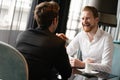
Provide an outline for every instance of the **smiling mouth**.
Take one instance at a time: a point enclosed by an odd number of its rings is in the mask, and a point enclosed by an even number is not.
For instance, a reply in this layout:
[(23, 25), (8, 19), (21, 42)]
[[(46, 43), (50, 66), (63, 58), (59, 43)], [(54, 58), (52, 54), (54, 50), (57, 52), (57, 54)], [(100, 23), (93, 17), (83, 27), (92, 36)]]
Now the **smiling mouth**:
[(83, 24), (83, 26), (88, 27), (90, 27), (90, 24)]
[(83, 25), (83, 27), (90, 27), (90, 24), (85, 25), (87, 24)]

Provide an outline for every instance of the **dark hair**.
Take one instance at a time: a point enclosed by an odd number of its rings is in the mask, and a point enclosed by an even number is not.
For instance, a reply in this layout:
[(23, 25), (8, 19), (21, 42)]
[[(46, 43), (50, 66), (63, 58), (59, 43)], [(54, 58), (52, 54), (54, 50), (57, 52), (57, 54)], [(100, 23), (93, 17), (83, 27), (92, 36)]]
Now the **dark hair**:
[(98, 12), (98, 11), (95, 7), (91, 6), (85, 6), (82, 11), (91, 11), (93, 14), (94, 18), (95, 18), (99, 17)]
[(48, 28), (51, 24), (54, 18), (58, 16), (59, 10), (60, 7), (59, 7), (58, 3), (57, 3), (53, 1), (45, 2), (47, 1), (43, 2), (37, 5), (34, 12), (34, 17), (37, 22), (37, 24), (43, 28)]

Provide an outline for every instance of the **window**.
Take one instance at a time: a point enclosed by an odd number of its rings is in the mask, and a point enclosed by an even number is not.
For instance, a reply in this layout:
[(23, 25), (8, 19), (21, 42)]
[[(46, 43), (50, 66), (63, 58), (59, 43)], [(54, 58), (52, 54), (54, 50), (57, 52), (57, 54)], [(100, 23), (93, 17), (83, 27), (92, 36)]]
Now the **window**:
[(26, 28), (28, 18), (30, 9), (31, 7), (32, 0), (0, 0), (0, 30), (25, 30)]

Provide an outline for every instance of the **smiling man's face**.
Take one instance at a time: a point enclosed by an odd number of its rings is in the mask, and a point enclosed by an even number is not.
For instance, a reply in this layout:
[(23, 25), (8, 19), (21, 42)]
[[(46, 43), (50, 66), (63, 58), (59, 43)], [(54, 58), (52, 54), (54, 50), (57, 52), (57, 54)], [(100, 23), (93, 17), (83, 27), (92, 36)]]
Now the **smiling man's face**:
[(93, 28), (95, 28), (96, 27), (98, 22), (98, 18), (94, 18), (93, 13), (91, 11), (87, 10), (83, 11), (82, 10), (81, 17), (81, 24), (82, 22), (83, 29), (85, 32), (89, 32), (93, 30)]

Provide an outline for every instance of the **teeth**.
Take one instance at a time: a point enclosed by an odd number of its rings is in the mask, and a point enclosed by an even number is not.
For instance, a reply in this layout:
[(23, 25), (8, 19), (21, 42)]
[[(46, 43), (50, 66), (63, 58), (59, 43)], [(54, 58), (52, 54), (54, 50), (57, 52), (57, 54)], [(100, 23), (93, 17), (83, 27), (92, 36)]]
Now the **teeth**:
[(91, 27), (86, 25), (87, 26), (85, 26), (84, 24), (84, 27)]
[(84, 24), (84, 26), (89, 26), (89, 24)]
[(84, 25), (87, 26), (91, 26), (88, 24)]

